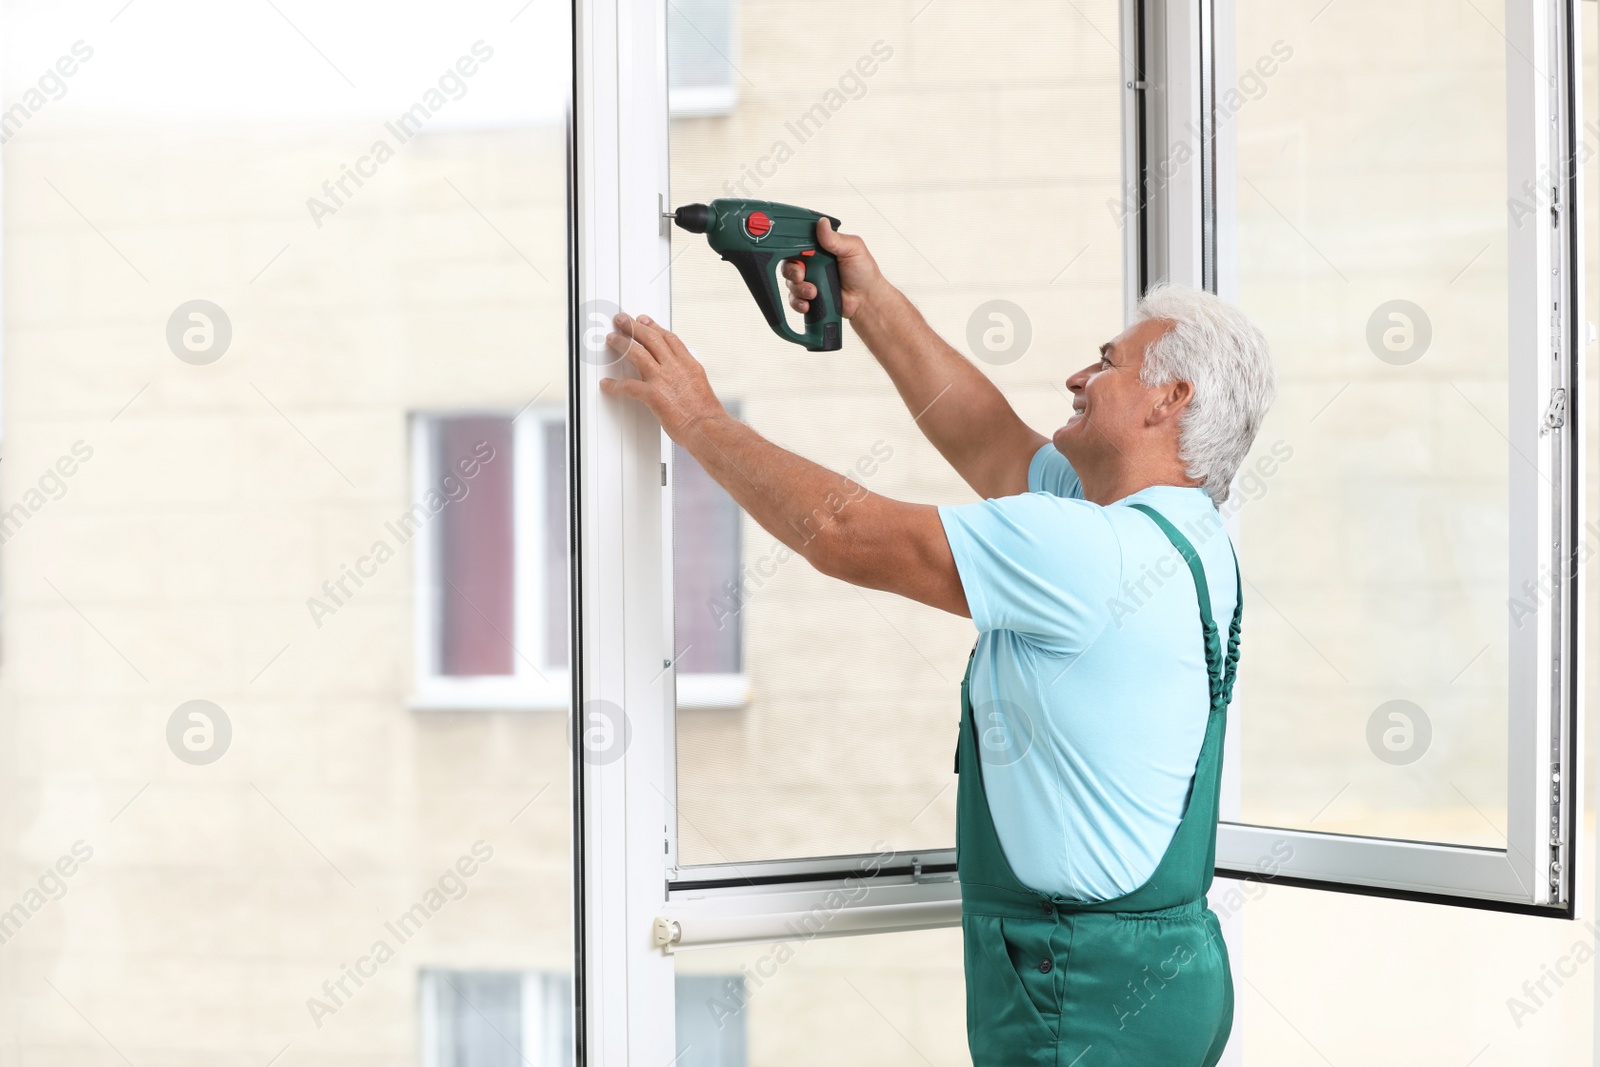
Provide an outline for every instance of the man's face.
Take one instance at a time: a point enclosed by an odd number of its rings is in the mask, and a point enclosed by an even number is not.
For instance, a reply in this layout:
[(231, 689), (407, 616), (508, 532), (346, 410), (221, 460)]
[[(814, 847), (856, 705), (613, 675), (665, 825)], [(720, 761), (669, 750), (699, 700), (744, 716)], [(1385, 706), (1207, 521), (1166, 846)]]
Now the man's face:
[(1101, 359), (1075, 373), (1065, 382), (1073, 397), (1073, 415), (1053, 436), (1054, 445), (1080, 471), (1135, 450), (1139, 434), (1152, 407), (1154, 390), (1140, 383), (1140, 375), (1146, 347), (1169, 327), (1160, 320), (1145, 320), (1131, 326), (1101, 348)]

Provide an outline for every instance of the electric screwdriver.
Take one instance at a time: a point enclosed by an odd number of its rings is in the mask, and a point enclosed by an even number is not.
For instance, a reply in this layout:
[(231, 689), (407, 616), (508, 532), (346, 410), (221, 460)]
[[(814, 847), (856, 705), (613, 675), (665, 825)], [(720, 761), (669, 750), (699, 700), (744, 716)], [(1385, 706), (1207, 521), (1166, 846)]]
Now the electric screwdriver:
[[(774, 333), (811, 351), (833, 351), (841, 349), (841, 289), (836, 256), (820, 247), (816, 239), (816, 223), (825, 216), (837, 230), (841, 220), (799, 207), (755, 199), (723, 198), (704, 204), (687, 204), (669, 215), (682, 230), (705, 234), (713, 250), (736, 266)], [(794, 259), (805, 264), (805, 279), (819, 290), (804, 314), (805, 333), (793, 331), (785, 317), (776, 272), (777, 264)]]

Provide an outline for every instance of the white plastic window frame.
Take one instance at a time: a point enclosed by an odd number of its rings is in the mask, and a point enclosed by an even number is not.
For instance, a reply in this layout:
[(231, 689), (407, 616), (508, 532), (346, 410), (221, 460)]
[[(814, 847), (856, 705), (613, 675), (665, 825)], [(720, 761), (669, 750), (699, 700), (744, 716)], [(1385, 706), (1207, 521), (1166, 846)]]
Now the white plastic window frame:
[(544, 453), (547, 426), (563, 417), (556, 408), (531, 408), (524, 410), (447, 410), (414, 412), (410, 419), (412, 500), (421, 502), (429, 492), (436, 492), (446, 472), (435, 469), (437, 428), (442, 420), (478, 416), (512, 420), (513, 568), (514, 597), (513, 674), (455, 677), (439, 673), (440, 617), (438, 601), (439, 533), (437, 518), (422, 523), (413, 539), (414, 602), (413, 606), (414, 688), (407, 705), (416, 710), (562, 711), (568, 707), (571, 685), (568, 665), (550, 663), (545, 659), (547, 615), (546, 535), (549, 523), (544, 513), (546, 465)]
[[(662, 0), (574, 0), (573, 294), (569, 424), (573, 482), (573, 732), (606, 739), (599, 746), (573, 745), (578, 1064), (673, 1062), (673, 951), (698, 945), (752, 943), (778, 937), (795, 918), (827, 914), (826, 936), (957, 925), (961, 911), (951, 849), (896, 856), (869, 878), (863, 857), (836, 857), (677, 869), (670, 576), (663, 436), (643, 408), (600, 398), (598, 379), (621, 372), (595, 349), (596, 330), (618, 306), (670, 323), (670, 240), (661, 213), (669, 198), (665, 6)], [(1512, 496), (1512, 590), (1541, 572), (1557, 576), (1556, 591), (1529, 640), (1512, 634), (1507, 849), (1474, 848), (1223, 823), (1218, 834), (1218, 875), (1575, 918), (1581, 736), (1582, 572), (1574, 567), (1582, 521), (1581, 257), (1577, 256), (1579, 171), (1571, 149), (1580, 120), (1574, 55), (1577, 0), (1512, 0), (1507, 4), (1509, 189), (1551, 180), (1561, 208), (1552, 222), (1511, 231), (1512, 446), (1538, 458), (1540, 472), (1517, 477)], [(1230, 1), (1123, 0), (1124, 128), (1129, 174), (1143, 173), (1171, 130), (1210, 126), (1214, 85), (1232, 72), (1232, 10)], [(1162, 278), (1234, 294), (1232, 130), (1224, 123), (1203, 140), (1201, 154), (1148, 197), (1127, 233), (1127, 300)], [(1237, 817), (1239, 777), (1236, 743), (1225, 767), (1224, 817)], [(1565, 423), (1542, 434), (1549, 397), (1566, 388)], [(1527, 55), (1553, 78), (1543, 83), (1520, 57)]]

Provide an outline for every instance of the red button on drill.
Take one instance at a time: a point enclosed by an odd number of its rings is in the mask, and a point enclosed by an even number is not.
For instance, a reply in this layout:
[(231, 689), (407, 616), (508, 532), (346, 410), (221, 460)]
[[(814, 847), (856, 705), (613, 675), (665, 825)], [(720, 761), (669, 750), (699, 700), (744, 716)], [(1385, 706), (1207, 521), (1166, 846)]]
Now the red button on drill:
[(771, 220), (764, 212), (756, 211), (746, 217), (745, 224), (747, 231), (752, 237), (757, 238), (765, 236), (772, 228)]

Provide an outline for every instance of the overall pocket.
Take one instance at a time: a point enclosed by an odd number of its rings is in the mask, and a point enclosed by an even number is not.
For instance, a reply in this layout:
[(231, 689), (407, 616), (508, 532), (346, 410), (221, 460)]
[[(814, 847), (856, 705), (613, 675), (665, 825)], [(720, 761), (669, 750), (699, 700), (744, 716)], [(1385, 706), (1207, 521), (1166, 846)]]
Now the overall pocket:
[(1057, 959), (1051, 943), (1057, 928), (1054, 922), (1011, 919), (999, 919), (1000, 930), (1013, 975), (1042, 1021), (1054, 1035), (1058, 1031), (1064, 959)]
[(1054, 960), (1048, 972), (1041, 971), (1039, 965), (1046, 956), (1038, 954), (1037, 944), (1049, 942), (1048, 932), (1041, 936), (1026, 927), (1043, 925), (970, 914), (963, 919), (969, 1045), (975, 1067), (991, 1064), (1054, 1064), (1054, 1048), (1060, 1019), (1055, 980), (1060, 973)]

